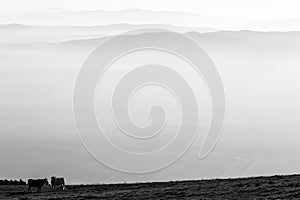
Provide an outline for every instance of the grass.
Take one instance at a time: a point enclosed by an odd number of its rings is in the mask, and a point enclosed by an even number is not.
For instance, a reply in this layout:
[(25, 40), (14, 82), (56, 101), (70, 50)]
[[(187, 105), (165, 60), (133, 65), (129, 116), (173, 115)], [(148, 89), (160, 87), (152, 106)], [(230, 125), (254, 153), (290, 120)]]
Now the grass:
[(290, 175), (286, 176), (254, 177), (249, 178), (229, 179), (219, 179), (191, 181), (180, 181), (162, 182), (140, 183), (89, 185), (68, 185), (66, 191), (62, 191), (58, 189), (54, 191), (51, 190), (50, 186), (46, 186), (43, 188), (41, 193), (33, 193), (27, 194), (27, 186), (0, 186), (0, 199), (23, 200), (62, 200), (77, 199), (81, 200), (88, 199), (300, 199), (300, 175)]

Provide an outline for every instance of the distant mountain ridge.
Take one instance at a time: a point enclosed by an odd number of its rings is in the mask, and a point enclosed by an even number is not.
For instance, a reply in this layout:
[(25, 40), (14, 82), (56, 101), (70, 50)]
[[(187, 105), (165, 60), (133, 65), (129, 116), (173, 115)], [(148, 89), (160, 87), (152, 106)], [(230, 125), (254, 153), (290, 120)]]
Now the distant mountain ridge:
[(37, 10), (6, 12), (0, 12), (0, 24), (8, 24), (12, 23), (34, 25), (50, 25), (73, 26), (94, 26), (100, 24), (104, 25), (109, 24), (125, 23), (134, 24), (168, 24), (176, 26), (213, 27), (211, 28), (226, 30), (240, 30), (245, 29), (261, 31), (285, 31), (300, 30), (300, 19), (296, 18), (289, 19), (273, 20), (242, 19), (238, 18), (215, 17), (202, 15), (197, 13), (191, 13), (183, 11), (167, 11), (161, 10), (157, 11), (138, 9), (130, 9), (114, 11), (100, 10), (86, 10), (78, 11), (58, 9), (46, 9), (44, 10)]
[[(65, 25), (74, 26), (92, 26), (100, 24), (131, 23), (129, 24), (170, 24), (174, 25), (181, 26), (189, 24), (191, 25), (196, 23), (190, 23), (188, 22), (199, 21), (205, 22), (209, 21), (209, 17), (195, 13), (191, 13), (179, 11), (157, 11), (138, 9), (128, 9), (116, 11), (98, 10), (87, 10), (77, 11), (58, 9), (45, 9), (43, 10), (33, 10), (18, 12), (0, 12), (0, 24), (17, 23), (21, 24), (38, 25), (58, 25), (67, 26)], [(208, 25), (210, 24), (206, 23)]]
[(137, 29), (154, 28), (165, 29), (182, 33), (191, 31), (195, 31), (201, 33), (219, 31), (213, 28), (205, 27), (193, 27), (175, 26), (163, 24), (133, 24), (123, 23), (103, 25), (89, 26), (47, 26), (27, 25), (12, 23), (10, 24), (0, 24), (0, 44), (3, 43), (7, 44), (11, 43), (15, 44), (34, 43), (62, 42), (65, 41), (81, 39), (88, 39), (105, 37), (118, 34)]
[(0, 24), (0, 29), (4, 30), (8, 28), (24, 28), (22, 29), (31, 28), (46, 28), (50, 29), (59, 28), (64, 29), (62, 28), (69, 29), (91, 29), (112, 30), (122, 30), (131, 29), (150, 28), (154, 28), (169, 29), (174, 31), (185, 32), (190, 31), (205, 32), (209, 32), (218, 31), (218, 29), (216, 29), (208, 27), (202, 27), (182, 26), (178, 26), (163, 24), (139, 24), (119, 23), (102, 25), (84, 26), (72, 26), (52, 25), (47, 26), (39, 25), (28, 25), (15, 23), (12, 23), (8, 24)]

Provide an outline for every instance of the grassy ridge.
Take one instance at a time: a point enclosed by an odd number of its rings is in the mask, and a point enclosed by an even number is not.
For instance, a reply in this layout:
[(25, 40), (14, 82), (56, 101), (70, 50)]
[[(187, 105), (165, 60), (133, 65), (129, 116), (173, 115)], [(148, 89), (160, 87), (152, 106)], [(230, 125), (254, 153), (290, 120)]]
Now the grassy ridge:
[(62, 191), (58, 190), (52, 191), (49, 186), (44, 187), (41, 193), (37, 193), (27, 194), (26, 190), (27, 186), (0, 186), (0, 199), (12, 199), (16, 200), (20, 199), (24, 200), (39, 199), (51, 200), (86, 199), (176, 199), (259, 199), (300, 199), (300, 175), (289, 175), (285, 176), (255, 177), (248, 178), (228, 179), (199, 180), (197, 181), (182, 181), (162, 182), (142, 183), (120, 184), (94, 185), (68, 185), (66, 191)]

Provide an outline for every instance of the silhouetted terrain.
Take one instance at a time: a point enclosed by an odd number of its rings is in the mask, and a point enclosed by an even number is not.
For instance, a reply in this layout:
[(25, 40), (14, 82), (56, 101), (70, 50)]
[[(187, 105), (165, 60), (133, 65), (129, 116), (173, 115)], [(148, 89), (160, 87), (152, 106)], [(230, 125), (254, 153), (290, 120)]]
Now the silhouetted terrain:
[(58, 189), (52, 191), (49, 186), (44, 187), (41, 193), (36, 193), (26, 194), (27, 186), (0, 186), (0, 199), (21, 199), (25, 200), (38, 199), (52, 200), (65, 199), (145, 199), (227, 199), (300, 199), (300, 175), (288, 175), (286, 176), (254, 177), (252, 178), (226, 179), (221, 179), (190, 181), (158, 182), (146, 183), (119, 184), (97, 185), (68, 185), (66, 191), (62, 191)]
[(26, 185), (26, 182), (21, 179), (19, 180), (8, 180), (4, 179), (6, 180), (0, 180), (0, 185)]

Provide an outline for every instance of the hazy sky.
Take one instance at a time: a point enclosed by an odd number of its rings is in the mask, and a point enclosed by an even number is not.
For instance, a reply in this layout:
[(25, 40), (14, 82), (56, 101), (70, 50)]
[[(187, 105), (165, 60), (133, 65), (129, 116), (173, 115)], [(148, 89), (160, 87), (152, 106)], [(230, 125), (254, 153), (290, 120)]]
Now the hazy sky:
[(40, 9), (57, 8), (75, 10), (96, 10), (94, 9), (111, 10), (131, 9), (135, 8), (142, 9), (180, 11), (194, 12), (210, 16), (214, 16), (255, 19), (277, 19), (296, 18), (300, 18), (300, 11), (299, 13), (300, 2), (296, 0), (248, 0), (244, 1), (236, 0), (228, 0), (224, 1), (220, 0), (187, 0), (183, 1), (165, 0), (120, 0), (82, 0), (78, 1), (70, 0), (29, 0), (25, 1), (21, 0), (0, 0), (0, 11), (28, 10), (35, 9)]
[[(299, 69), (300, 63), (300, 1), (228, 0), (224, 1), (210, 0), (106, 0), (0, 0), (0, 178), (17, 179), (38, 178), (49, 177), (53, 175), (66, 177), (67, 183), (90, 183), (152, 181), (224, 177), (234, 177), (279, 174), (291, 174), (300, 172), (300, 161), (298, 153), (300, 149), (300, 92)], [(98, 162), (89, 154), (81, 143), (77, 133), (72, 106), (73, 93), (78, 74), (84, 62), (99, 42), (103, 41), (102, 37), (118, 33), (130, 25), (99, 26), (91, 28), (83, 26), (110, 24), (118, 23), (143, 24), (159, 23), (169, 25), (204, 27), (214, 28), (215, 32), (202, 34), (188, 31), (187, 35), (200, 44), (215, 63), (224, 85), (226, 98), (226, 119), (222, 136), (216, 148), (207, 159), (199, 160), (197, 156), (204, 137), (204, 131), (199, 131), (199, 135), (184, 156), (167, 169), (155, 173), (142, 175), (124, 174), (113, 170)], [(180, 109), (172, 110), (177, 102), (174, 96), (168, 105), (162, 99), (171, 93), (162, 89), (149, 95), (147, 88), (144, 92), (139, 92), (130, 105), (130, 111), (134, 116), (133, 121), (143, 126), (151, 121), (147, 112), (151, 106), (162, 102), (166, 104), (171, 117), (176, 121), (165, 126), (173, 128), (162, 139), (162, 144), (175, 135), (178, 125)], [(134, 67), (143, 65), (147, 57), (152, 62), (173, 67), (179, 63), (177, 59), (160, 52), (156, 54), (144, 51), (133, 55), (138, 59), (120, 59), (115, 64), (115, 69), (128, 65)], [(198, 82), (192, 82), (203, 93), (198, 93), (201, 130), (209, 127), (211, 101), (202, 80), (196, 79), (204, 85), (202, 91)], [(141, 143), (128, 144), (124, 134), (118, 138), (117, 126), (111, 128), (104, 123), (105, 129), (114, 143), (127, 151), (140, 151), (144, 148), (152, 148)], [(171, 12), (143, 12), (139, 10), (128, 12), (56, 12), (42, 9), (54, 9), (73, 10), (112, 10), (135, 9), (193, 12), (200, 15)], [(95, 142), (98, 151), (94, 151), (125, 165), (129, 163), (120, 161), (122, 156), (103, 148), (104, 140), (99, 140), (89, 137), (90, 141)], [(112, 67), (110, 73), (114, 75), (105, 77), (101, 83), (112, 93), (113, 87), (124, 73), (115, 74)], [(292, 32), (215, 31), (220, 30), (241, 30), (294, 31)], [(31, 28), (19, 25), (2, 25), (11, 23), (43, 26)], [(178, 66), (183, 74), (188, 73), (185, 63)], [(84, 27), (59, 27), (46, 25), (79, 26)], [(141, 164), (147, 167), (145, 163), (136, 161), (129, 164)], [(155, 140), (153, 148), (162, 145)], [(112, 116), (110, 112), (99, 120)], [(166, 155), (164, 161), (176, 151)], [(133, 105), (139, 105), (131, 112)], [(195, 80), (186, 76), (189, 81)], [(101, 108), (94, 113), (102, 112)], [(122, 45), (116, 44), (117, 49)], [(145, 104), (144, 99), (150, 100)]]

